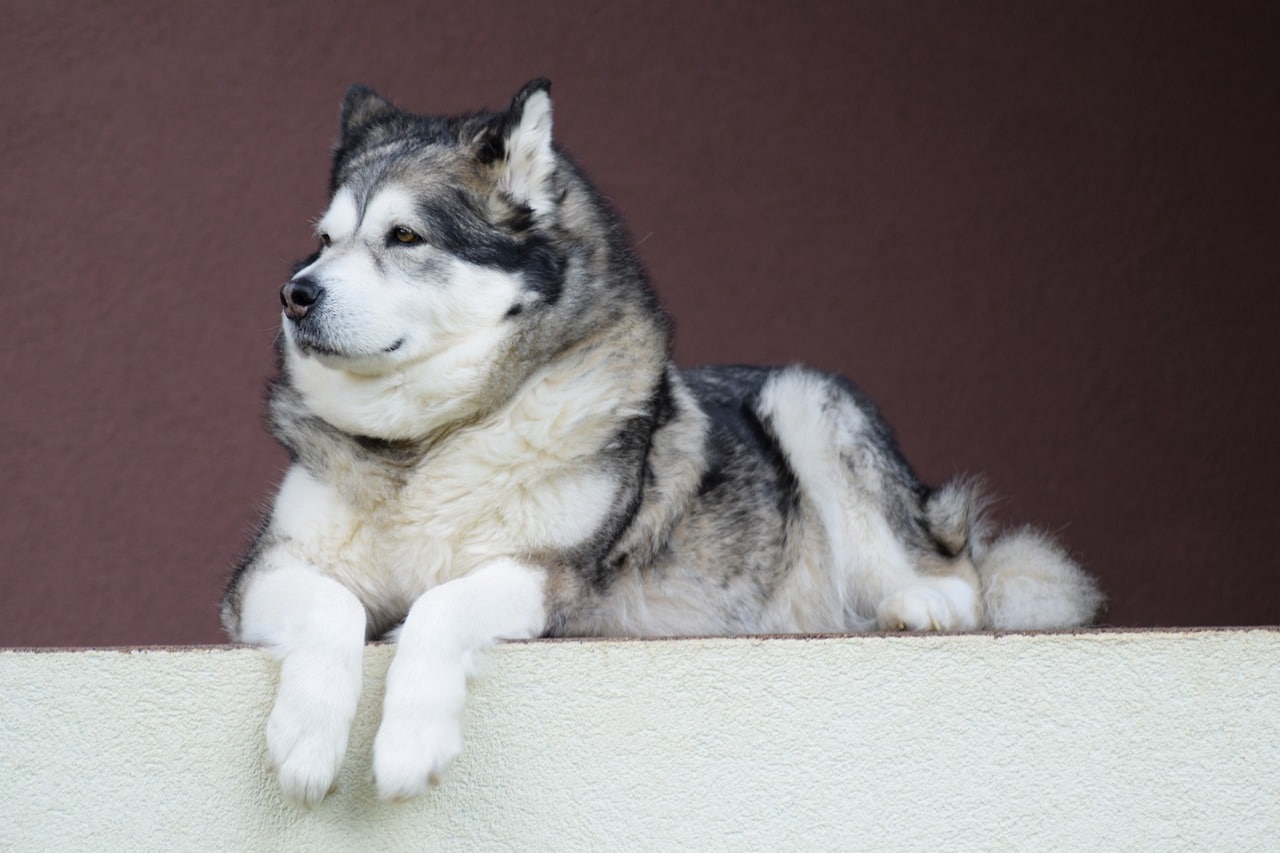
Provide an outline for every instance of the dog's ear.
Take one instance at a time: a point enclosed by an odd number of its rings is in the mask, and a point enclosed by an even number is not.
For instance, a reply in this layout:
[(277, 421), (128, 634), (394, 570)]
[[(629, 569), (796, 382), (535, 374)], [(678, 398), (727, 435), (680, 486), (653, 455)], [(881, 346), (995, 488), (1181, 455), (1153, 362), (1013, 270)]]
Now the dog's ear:
[(359, 83), (350, 87), (343, 101), (340, 112), (340, 147), (344, 148), (365, 128), (385, 118), (395, 115), (398, 111), (392, 104), (372, 89)]
[(499, 116), (489, 130), (481, 136), (477, 153), (482, 161), (493, 165), (497, 172), (498, 187), (510, 200), (526, 205), (536, 213), (547, 213), (554, 207), (556, 194), (552, 183), (557, 161), (552, 144), (552, 114), (549, 79), (539, 78), (529, 82), (517, 93), (507, 111)]

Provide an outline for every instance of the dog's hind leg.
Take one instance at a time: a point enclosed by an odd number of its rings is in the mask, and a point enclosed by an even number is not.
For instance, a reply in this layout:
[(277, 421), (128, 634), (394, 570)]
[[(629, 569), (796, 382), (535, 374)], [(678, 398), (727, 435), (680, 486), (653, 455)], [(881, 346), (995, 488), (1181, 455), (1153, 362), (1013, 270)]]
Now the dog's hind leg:
[(331, 789), (346, 752), (348, 738), (362, 686), (362, 665), (366, 626), (366, 611), (351, 591), (276, 546), (264, 551), (253, 573), (246, 578), (240, 610), (238, 640), (263, 646), (280, 661), (279, 687), (275, 704), (268, 720), (266, 734), (268, 752), (286, 797), (310, 806), (320, 801)]
[(500, 559), (484, 564), (465, 576), (429, 590), (414, 603), (397, 637), (398, 649), (387, 675), (383, 718), (374, 742), (374, 773), (380, 798), (403, 799), (420, 793), (437, 778), (462, 748), (461, 716), (466, 694), (466, 680), (473, 670), (475, 654), (501, 639), (523, 639), (541, 635), (547, 622), (544, 600), (545, 571), (512, 559)]
[(919, 520), (918, 530), (931, 541), (933, 548), (912, 548), (913, 564), (920, 577), (910, 584), (886, 596), (877, 606), (877, 620), (881, 630), (975, 630), (984, 622), (980, 578), (972, 557), (973, 538), (979, 525), (980, 509), (977, 486), (972, 482), (957, 480), (931, 493), (919, 507), (913, 499), (908, 507)]
[(981, 622), (981, 603), (976, 574), (966, 556), (951, 560), (928, 554), (922, 546), (929, 540), (921, 518), (920, 488), (872, 406), (839, 380), (817, 372), (794, 368), (777, 372), (760, 391), (760, 415), (771, 424), (805, 498), (807, 510), (817, 517), (826, 541), (833, 594), (844, 604), (845, 624), (834, 629), (929, 630), (948, 631), (976, 629)]

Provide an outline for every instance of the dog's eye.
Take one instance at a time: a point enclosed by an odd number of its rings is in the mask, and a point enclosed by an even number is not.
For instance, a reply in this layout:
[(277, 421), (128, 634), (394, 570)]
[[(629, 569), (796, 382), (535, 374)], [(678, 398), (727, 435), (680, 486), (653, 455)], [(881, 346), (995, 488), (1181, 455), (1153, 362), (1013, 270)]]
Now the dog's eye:
[(319, 238), (320, 242), (323, 247), (329, 247), (331, 244), (331, 240), (330, 236), (326, 233), (320, 233)]
[(421, 241), (421, 237), (415, 231), (403, 226), (397, 226), (391, 230), (390, 237), (402, 244), (413, 244)]

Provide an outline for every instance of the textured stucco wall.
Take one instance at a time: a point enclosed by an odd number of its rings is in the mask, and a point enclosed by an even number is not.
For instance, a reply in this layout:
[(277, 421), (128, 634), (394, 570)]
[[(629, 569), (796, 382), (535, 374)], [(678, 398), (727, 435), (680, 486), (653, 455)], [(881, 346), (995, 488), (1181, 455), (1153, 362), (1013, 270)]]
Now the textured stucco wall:
[(261, 732), (272, 694), (274, 665), (258, 650), (228, 649), (0, 653), (0, 804), (0, 850), (759, 849), (1276, 849), (1280, 819), (1280, 631), (1166, 633), (538, 643), (501, 646), (492, 653), (470, 703), (466, 751), (442, 786), (412, 803), (383, 804), (371, 796), (369, 752), (390, 646), (368, 648), (366, 693), (338, 791), (310, 813), (281, 802), (265, 766)]

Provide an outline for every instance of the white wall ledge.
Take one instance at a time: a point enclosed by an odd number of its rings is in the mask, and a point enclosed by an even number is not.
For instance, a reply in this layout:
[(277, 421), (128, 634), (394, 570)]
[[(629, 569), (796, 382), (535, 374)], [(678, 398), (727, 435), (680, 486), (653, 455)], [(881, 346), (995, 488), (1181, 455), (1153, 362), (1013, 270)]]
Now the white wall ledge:
[(262, 732), (274, 691), (275, 666), (261, 651), (242, 648), (0, 651), (0, 850), (516, 850), (1203, 849), (1275, 849), (1280, 840), (1280, 629), (1260, 628), (1056, 633), (710, 639), (666, 641), (545, 641), (504, 645), (492, 651), (469, 704), (466, 750), (442, 785), (411, 803), (385, 804), (373, 797), (369, 755), (392, 646), (368, 647), (365, 691), (338, 790), (310, 812), (282, 802), (266, 766)]

